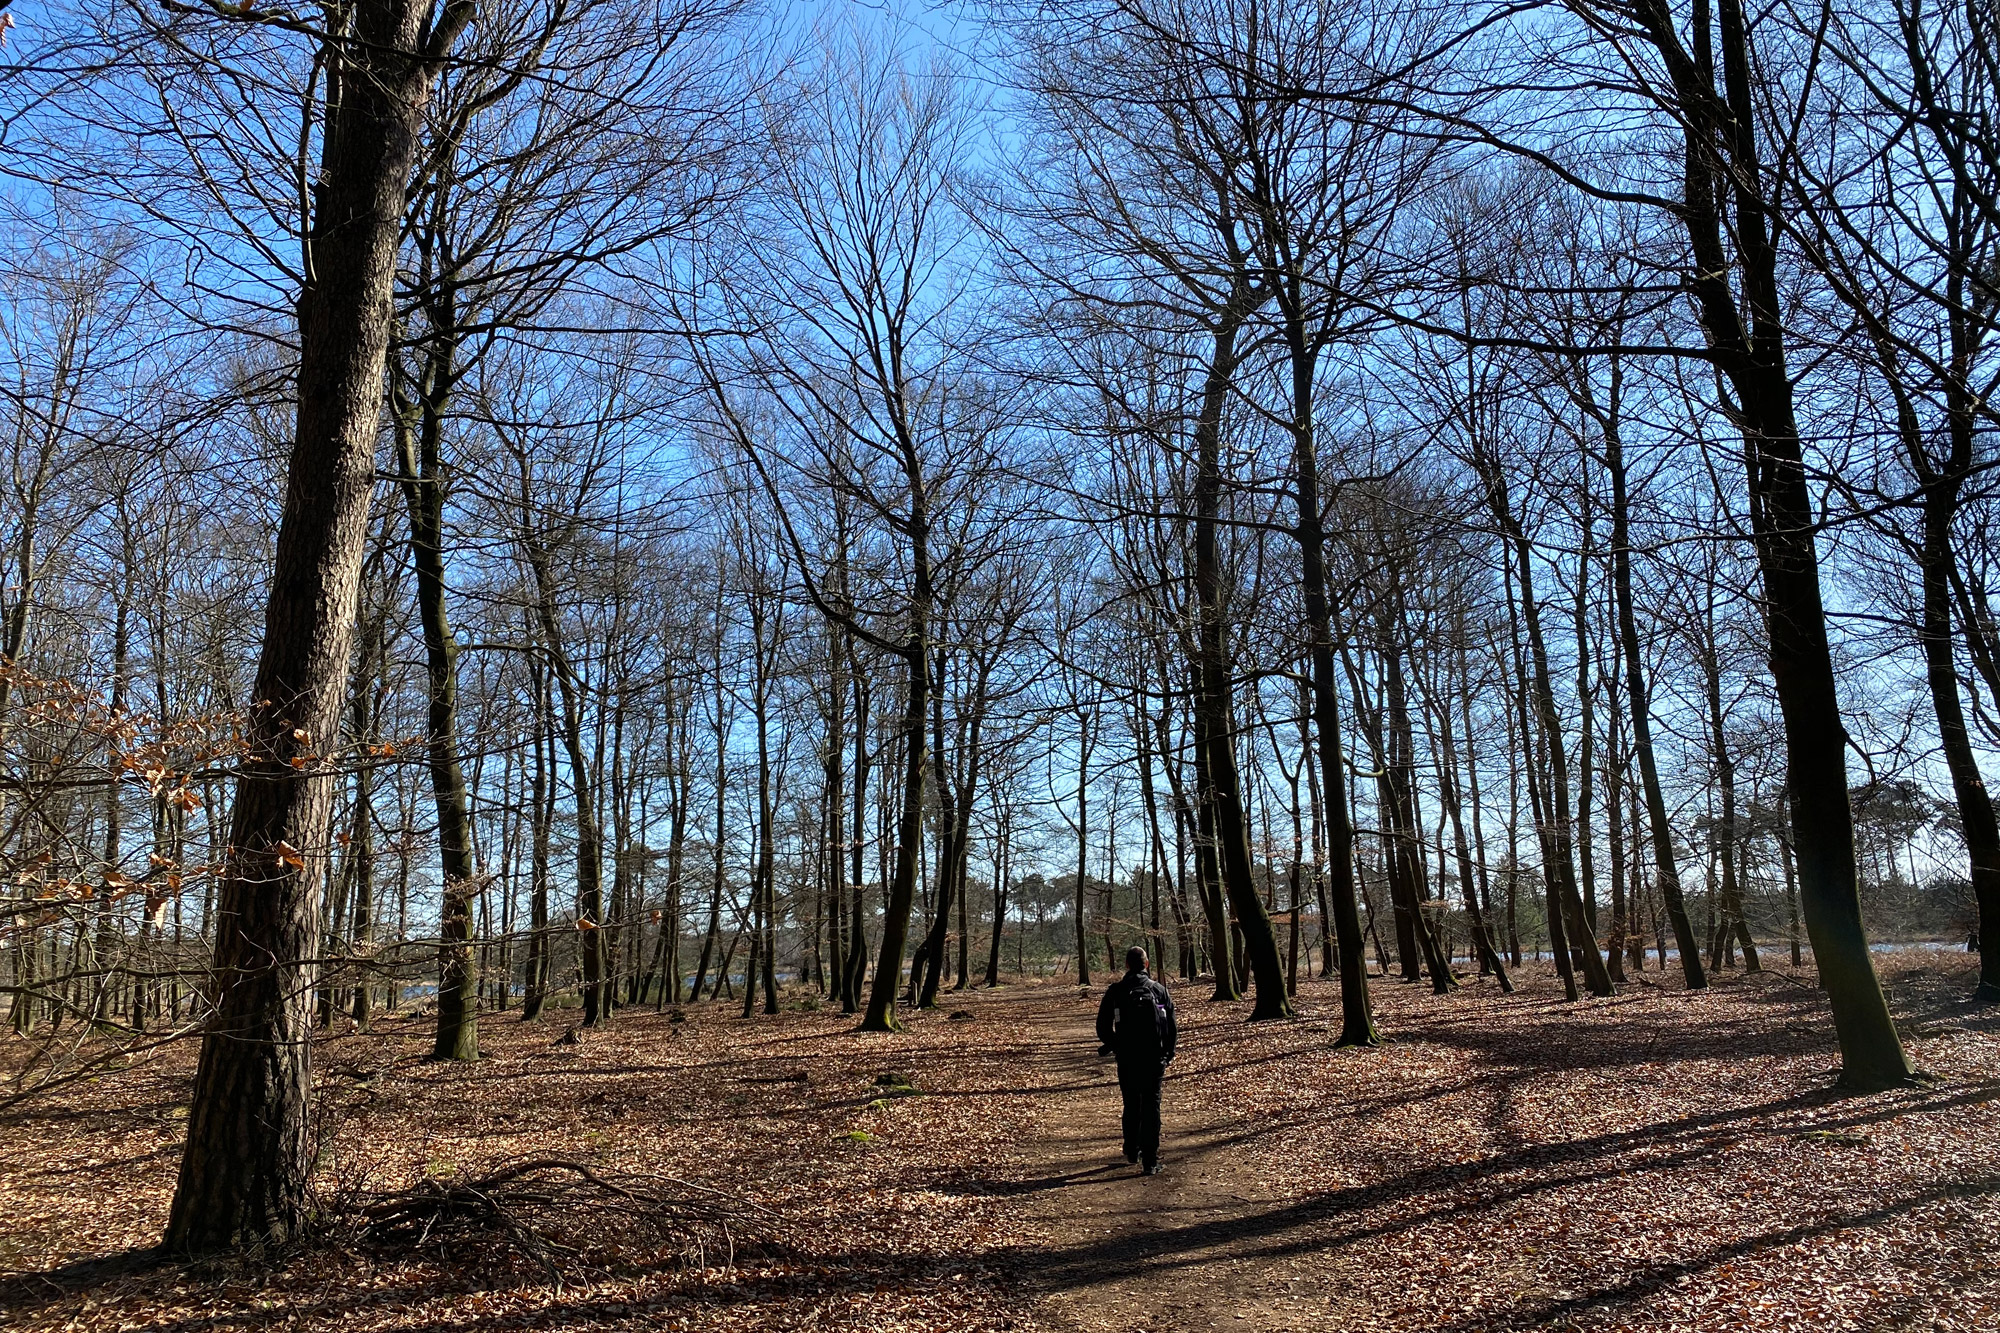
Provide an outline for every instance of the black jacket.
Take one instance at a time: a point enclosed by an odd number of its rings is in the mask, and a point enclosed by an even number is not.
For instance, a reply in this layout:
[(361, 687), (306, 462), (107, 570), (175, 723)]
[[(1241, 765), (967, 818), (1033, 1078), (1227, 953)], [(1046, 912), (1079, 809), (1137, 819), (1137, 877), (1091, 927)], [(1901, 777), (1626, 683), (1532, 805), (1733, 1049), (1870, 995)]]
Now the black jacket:
[[(1173, 1002), (1166, 986), (1145, 972), (1128, 974), (1108, 988), (1100, 1004), (1096, 1027), (1100, 1045), (1115, 1052), (1122, 1058), (1157, 1051), (1162, 1065), (1173, 1060), (1177, 1041), (1177, 1024)], [(1125, 999), (1133, 986), (1151, 990), (1151, 997), (1165, 1013), (1165, 1031), (1129, 1032), (1121, 1031), (1120, 1020)]]

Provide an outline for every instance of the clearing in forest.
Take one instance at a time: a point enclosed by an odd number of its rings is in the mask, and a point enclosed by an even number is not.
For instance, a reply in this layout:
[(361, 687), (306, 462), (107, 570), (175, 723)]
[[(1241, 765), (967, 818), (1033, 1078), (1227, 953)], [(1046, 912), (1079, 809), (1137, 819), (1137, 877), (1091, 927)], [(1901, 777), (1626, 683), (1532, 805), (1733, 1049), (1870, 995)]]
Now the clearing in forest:
[(1924, 1329), (1978, 1331), (2000, 1327), (2000, 1013), (1963, 1006), (1969, 959), (1904, 953), (1882, 963), (1899, 1018), (1931, 1085), (1862, 1097), (1838, 1097), (1823, 999), (1785, 970), (1730, 977), (1704, 995), (1645, 978), (1614, 999), (1565, 1006), (1532, 967), (1513, 997), (1477, 981), (1449, 1000), (1383, 981), (1374, 992), (1391, 1043), (1377, 1051), (1332, 1051), (1338, 995), (1328, 983), (1303, 987), (1298, 1021), (1256, 1025), (1182, 984), (1182, 1054), (1167, 1085), (1166, 1175), (1143, 1179), (1118, 1159), (1116, 1087), (1091, 1034), (1095, 994), (1051, 983), (954, 996), (898, 1036), (864, 1036), (826, 1010), (746, 1020), (718, 1004), (672, 1016), (630, 1012), (572, 1042), (561, 1025), (487, 1024), (488, 1057), (473, 1065), (427, 1061), (428, 1025), (413, 1015), (324, 1041), (318, 1055), (325, 1239), (293, 1252), (187, 1269), (155, 1262), (187, 1107), (192, 1047), (9, 1108), (0, 1164), (8, 1224), (0, 1238), (0, 1324), (30, 1330), (808, 1329), (1079, 1330)]

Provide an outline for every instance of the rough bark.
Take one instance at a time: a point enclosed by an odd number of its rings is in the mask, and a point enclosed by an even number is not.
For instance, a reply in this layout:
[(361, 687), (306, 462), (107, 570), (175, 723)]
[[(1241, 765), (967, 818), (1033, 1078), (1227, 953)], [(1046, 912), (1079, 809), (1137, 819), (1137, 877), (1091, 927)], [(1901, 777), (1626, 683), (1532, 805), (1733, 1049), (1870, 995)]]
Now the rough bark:
[(329, 111), (309, 233), (311, 275), (300, 297), (296, 427), (225, 869), (216, 904), (212, 1009), (197, 1066), (186, 1140), (164, 1242), (170, 1253), (205, 1253), (296, 1237), (307, 1223), (313, 1154), (309, 1024), (315, 942), (336, 771), (323, 755), (336, 733), (349, 664), (372, 485), (402, 203), (433, 69), (472, 15), (470, 3), (453, 3), (432, 24), (430, 4), (411, 0), (359, 0), (346, 12), (353, 31), (328, 43)]
[[(1753, 536), (1763, 583), (1770, 668), (1784, 723), (1788, 780), (1801, 903), (1822, 985), (1828, 994), (1842, 1055), (1842, 1083), (1860, 1089), (1907, 1083), (1912, 1073), (1872, 961), (1861, 915), (1854, 826), (1845, 763), (1847, 733), (1842, 718), (1819, 576), (1815, 509), (1808, 481), (1787, 360), (1776, 247), (1756, 139), (1749, 42), (1741, 0), (1720, 0), (1717, 12), (1724, 94), (1717, 97), (1713, 64), (1706, 58), (1708, 5), (1701, 3), (1697, 56), (1686, 53), (1666, 6), (1650, 0), (1634, 13), (1665, 65), (1686, 150), (1685, 193), (1677, 212), (1690, 241), (1688, 283), (1705, 333), (1709, 356), (1735, 396), (1733, 416), (1741, 431)], [(1741, 297), (1731, 282), (1740, 273)]]

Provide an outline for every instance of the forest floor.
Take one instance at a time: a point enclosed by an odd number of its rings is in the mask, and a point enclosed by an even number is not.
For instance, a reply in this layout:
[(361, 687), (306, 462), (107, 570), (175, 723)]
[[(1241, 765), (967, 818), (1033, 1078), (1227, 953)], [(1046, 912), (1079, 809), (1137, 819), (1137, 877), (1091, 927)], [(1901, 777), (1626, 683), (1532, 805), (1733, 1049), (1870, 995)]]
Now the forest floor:
[[(1372, 988), (1387, 1046), (1336, 1053), (1337, 991), (1304, 985), (1298, 1022), (1253, 1025), (1191, 983), (1177, 988), (1184, 1036), (1166, 1091), (1165, 1175), (1145, 1179), (1119, 1157), (1115, 1077), (1095, 1055), (1093, 994), (1051, 982), (956, 996), (897, 1036), (858, 1036), (839, 1014), (798, 1010), (745, 1022), (727, 1005), (689, 1006), (686, 1022), (633, 1011), (571, 1043), (563, 1016), (535, 1026), (488, 1015), (478, 1064), (432, 1064), (422, 1015), (391, 1016), (319, 1047), (325, 1235), (289, 1252), (187, 1268), (152, 1255), (171, 1192), (191, 1081), (190, 1047), (0, 1110), (0, 1326), (36, 1330), (185, 1330), (670, 1329), (1300, 1331), (1306, 1330), (2000, 1330), (2000, 1012), (1968, 1008), (1969, 958), (1915, 950), (1878, 959), (1916, 1059), (1936, 1082), (1869, 1096), (1839, 1096), (1824, 1001), (1789, 970), (1729, 974), (1703, 995), (1649, 973), (1613, 999), (1562, 1005), (1546, 973), (1530, 967), (1513, 997), (1473, 977), (1451, 998), (1379, 978)], [(12, 1076), (32, 1048), (19, 1038), (0, 1046), (0, 1072)]]

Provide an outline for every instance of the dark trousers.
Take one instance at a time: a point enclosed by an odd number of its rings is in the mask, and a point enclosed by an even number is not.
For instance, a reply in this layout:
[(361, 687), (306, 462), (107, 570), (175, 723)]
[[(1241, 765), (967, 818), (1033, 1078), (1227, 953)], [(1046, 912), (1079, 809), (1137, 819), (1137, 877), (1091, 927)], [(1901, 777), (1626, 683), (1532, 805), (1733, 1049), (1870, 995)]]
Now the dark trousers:
[(1118, 1074), (1122, 1100), (1122, 1120), (1123, 1140), (1126, 1152), (1139, 1154), (1146, 1165), (1150, 1166), (1157, 1160), (1161, 1130), (1161, 1098), (1164, 1069), (1157, 1056), (1148, 1055), (1135, 1059), (1119, 1059)]

